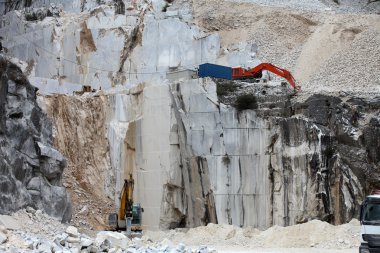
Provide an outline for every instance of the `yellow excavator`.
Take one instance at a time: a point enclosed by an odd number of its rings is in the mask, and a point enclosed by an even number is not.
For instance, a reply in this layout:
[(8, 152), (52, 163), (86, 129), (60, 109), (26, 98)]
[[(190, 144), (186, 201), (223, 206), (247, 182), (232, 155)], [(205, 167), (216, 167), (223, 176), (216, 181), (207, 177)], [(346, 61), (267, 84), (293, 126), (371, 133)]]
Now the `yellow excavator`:
[(120, 205), (118, 213), (110, 213), (108, 219), (108, 223), (111, 228), (115, 230), (126, 230), (128, 235), (132, 232), (141, 232), (142, 230), (141, 222), (141, 218), (143, 210), (139, 204), (133, 204), (133, 198), (134, 180), (131, 173), (128, 179), (124, 179), (124, 184), (120, 196)]

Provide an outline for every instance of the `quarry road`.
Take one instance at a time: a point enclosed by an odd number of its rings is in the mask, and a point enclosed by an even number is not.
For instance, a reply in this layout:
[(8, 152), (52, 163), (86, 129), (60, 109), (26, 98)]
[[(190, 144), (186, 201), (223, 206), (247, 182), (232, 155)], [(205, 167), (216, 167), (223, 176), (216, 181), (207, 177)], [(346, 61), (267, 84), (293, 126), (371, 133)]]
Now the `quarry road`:
[(304, 252), (313, 253), (353, 253), (358, 251), (358, 249), (329, 249), (301, 248), (278, 248), (274, 249), (268, 248), (262, 249), (264, 248), (256, 249), (237, 249), (232, 247), (230, 248), (225, 248), (221, 249), (217, 248), (218, 252), (219, 253), (230, 253), (234, 252), (243, 253), (306, 253)]

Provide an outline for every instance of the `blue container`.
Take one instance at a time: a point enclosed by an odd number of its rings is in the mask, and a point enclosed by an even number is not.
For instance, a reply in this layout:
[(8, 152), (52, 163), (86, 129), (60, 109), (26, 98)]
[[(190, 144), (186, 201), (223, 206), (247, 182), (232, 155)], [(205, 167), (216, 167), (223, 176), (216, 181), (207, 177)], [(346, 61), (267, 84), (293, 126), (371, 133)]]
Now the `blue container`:
[(232, 68), (214, 64), (207, 63), (199, 65), (198, 74), (199, 78), (208, 77), (220, 78), (225, 79), (232, 80)]

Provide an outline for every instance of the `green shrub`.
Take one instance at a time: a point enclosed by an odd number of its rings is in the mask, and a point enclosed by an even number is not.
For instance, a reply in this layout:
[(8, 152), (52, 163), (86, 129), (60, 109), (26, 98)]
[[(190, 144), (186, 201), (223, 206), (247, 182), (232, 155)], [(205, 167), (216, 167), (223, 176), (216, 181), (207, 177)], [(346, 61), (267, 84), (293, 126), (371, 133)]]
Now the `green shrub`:
[(241, 111), (249, 109), (257, 109), (258, 107), (257, 99), (255, 95), (251, 94), (245, 94), (238, 97), (237, 98), (235, 104), (235, 108), (239, 111)]
[(217, 85), (217, 89), (216, 91), (218, 96), (225, 96), (236, 91), (239, 87), (240, 86), (231, 81), (225, 81), (223, 82), (218, 82)]

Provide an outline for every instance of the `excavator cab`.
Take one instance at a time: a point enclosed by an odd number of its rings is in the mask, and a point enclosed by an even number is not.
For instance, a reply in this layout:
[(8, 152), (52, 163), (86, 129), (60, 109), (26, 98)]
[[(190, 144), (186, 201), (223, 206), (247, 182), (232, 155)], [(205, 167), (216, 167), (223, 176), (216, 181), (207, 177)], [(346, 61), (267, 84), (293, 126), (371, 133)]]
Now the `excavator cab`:
[(132, 211), (131, 230), (135, 232), (141, 232), (142, 230), (141, 221), (142, 223), (142, 212), (144, 212), (144, 210), (141, 206), (140, 204), (134, 204), (132, 210)]

